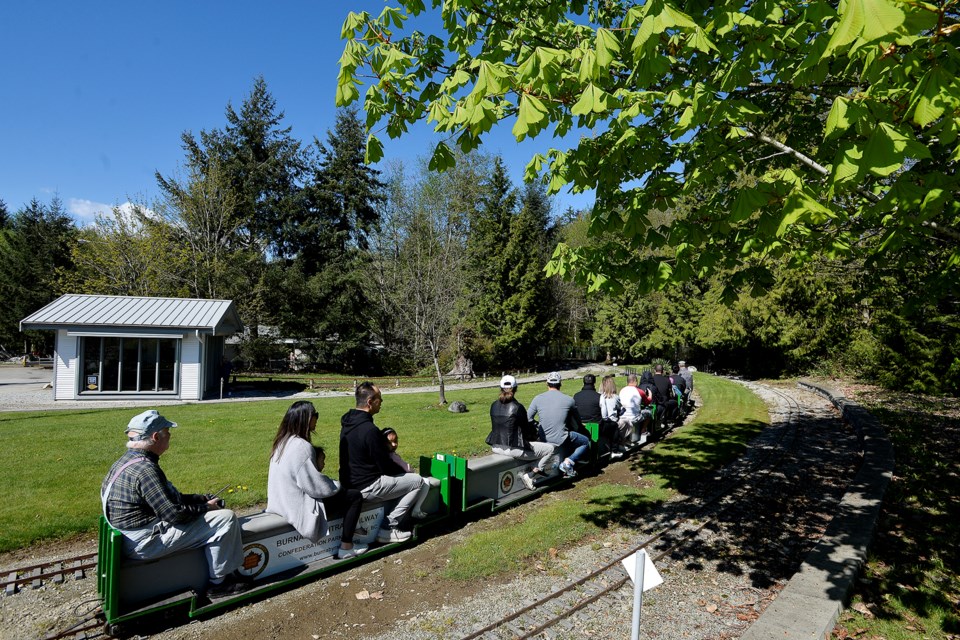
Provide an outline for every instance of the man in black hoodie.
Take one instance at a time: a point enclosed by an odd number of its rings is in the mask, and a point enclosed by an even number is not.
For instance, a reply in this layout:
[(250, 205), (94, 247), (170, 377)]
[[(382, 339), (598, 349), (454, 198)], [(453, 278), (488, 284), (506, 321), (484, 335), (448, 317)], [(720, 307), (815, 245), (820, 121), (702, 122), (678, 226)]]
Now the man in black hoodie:
[(602, 418), (600, 407), (600, 394), (596, 391), (595, 386), (596, 377), (592, 374), (588, 374), (583, 377), (583, 388), (573, 396), (575, 404), (582, 421), (585, 423), (600, 423)]
[(424, 480), (419, 474), (407, 473), (391, 459), (387, 440), (373, 422), (373, 416), (379, 412), (382, 402), (381, 391), (370, 382), (362, 382), (355, 390), (356, 408), (349, 411), (341, 417), (340, 456), (340, 482), (345, 489), (359, 489), (365, 500), (386, 501), (400, 497), (399, 502), (388, 515), (377, 537), (378, 542), (385, 543), (405, 541), (411, 537), (411, 532), (399, 530), (400, 524), (417, 500), (420, 490), (428, 488)]

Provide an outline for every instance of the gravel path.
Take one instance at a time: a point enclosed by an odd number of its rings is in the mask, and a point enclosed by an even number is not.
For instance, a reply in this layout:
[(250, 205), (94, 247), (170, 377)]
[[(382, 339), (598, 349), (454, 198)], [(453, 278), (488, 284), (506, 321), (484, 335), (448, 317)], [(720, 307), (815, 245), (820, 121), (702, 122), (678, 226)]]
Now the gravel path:
[[(754, 485), (757, 491), (728, 508), (699, 533), (695, 540), (657, 563), (665, 583), (645, 593), (641, 627), (641, 638), (692, 638), (715, 640), (737, 638), (779, 592), (821, 532), (857, 463), (855, 437), (842, 426), (830, 404), (818, 396), (794, 388), (778, 390), (800, 403), (800, 412), (790, 410), (789, 401), (770, 387), (750, 385), (769, 404), (772, 425), (753, 441), (747, 454), (712, 480), (689, 491), (694, 499), (715, 489), (726, 476), (736, 475), (750, 460), (767, 455), (782, 434), (795, 429), (800, 438), (783, 463)], [(205, 620), (154, 633), (159, 640), (195, 640), (201, 638), (360, 638), (382, 640), (410, 640), (459, 637), (505, 616), (637, 547), (659, 525), (687, 509), (680, 496), (632, 529), (616, 527), (580, 546), (558, 552), (545, 562), (525, 568), (511, 581), (453, 587), (430, 578), (439, 568), (444, 549), (479, 528), (506, 526), (534, 502), (426, 541), (406, 551)], [(63, 583), (0, 598), (0, 638), (40, 638), (51, 629), (62, 629), (96, 604), (94, 580), (69, 580)], [(538, 638), (627, 638), (631, 632), (632, 583), (628, 584)], [(606, 468), (597, 481), (616, 476), (640, 481), (628, 460)], [(0, 566), (23, 565), (29, 561), (2, 562)], [(665, 542), (650, 552), (655, 554), (664, 548)], [(358, 598), (365, 591), (371, 598)]]

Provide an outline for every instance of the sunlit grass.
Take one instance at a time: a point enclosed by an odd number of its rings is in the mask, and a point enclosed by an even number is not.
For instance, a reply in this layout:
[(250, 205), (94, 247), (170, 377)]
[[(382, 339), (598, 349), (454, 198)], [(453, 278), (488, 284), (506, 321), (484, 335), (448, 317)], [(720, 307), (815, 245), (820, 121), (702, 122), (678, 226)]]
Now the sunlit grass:
[[(0, 485), (7, 495), (0, 503), (0, 552), (34, 543), (93, 531), (100, 510), (99, 487), (110, 466), (124, 451), (124, 427), (141, 408), (0, 413)], [(269, 450), (278, 425), (291, 400), (162, 406), (161, 413), (181, 425), (173, 431), (171, 448), (162, 458), (162, 465), (170, 480), (182, 491), (204, 493), (229, 485), (234, 489), (224, 495), (230, 508), (245, 508), (265, 502)], [(468, 457), (488, 454), (489, 405), (497, 397), (497, 388), (450, 391), (447, 399), (465, 401), (469, 412), (457, 415), (437, 406), (437, 393), (388, 394), (376, 420), (379, 427), (395, 427), (401, 435), (400, 455), (416, 465), (419, 457), (445, 451)], [(658, 449), (657, 459), (666, 456), (661, 467), (651, 466), (647, 473), (662, 475), (665, 487), (680, 479), (667, 467), (674, 464), (681, 473), (696, 473), (735, 453), (757, 422), (746, 401), (754, 397), (735, 384), (698, 373), (698, 390), (704, 399), (696, 424)], [(327, 449), (327, 472), (335, 476), (338, 468), (339, 417), (354, 405), (352, 395), (312, 399), (320, 415), (314, 441)], [(546, 388), (541, 384), (523, 384), (517, 396), (525, 404)], [(738, 412), (748, 416), (741, 422), (734, 418)]]
[(545, 558), (550, 548), (574, 544), (612, 527), (632, 526), (642, 515), (671, 497), (676, 489), (740, 455), (749, 440), (769, 422), (765, 406), (755, 395), (736, 383), (698, 373), (696, 384), (703, 403), (695, 419), (673, 436), (641, 456), (633, 465), (638, 474), (642, 474), (647, 488), (639, 490), (634, 486), (606, 483), (588, 488), (575, 487), (563, 493), (559, 500), (541, 500), (532, 505), (530, 514), (521, 522), (474, 535), (452, 549), (445, 573), (447, 577), (462, 580), (488, 577), (520, 568), (535, 560)]
[[(37, 542), (93, 531), (100, 508), (99, 492), (101, 483), (112, 463), (123, 453), (126, 440), (123, 429), (139, 408), (0, 413), (0, 484), (6, 495), (0, 503), (0, 552)], [(269, 452), (277, 427), (291, 400), (179, 405), (159, 408), (162, 414), (180, 425), (172, 431), (171, 448), (160, 461), (169, 479), (183, 492), (206, 493), (230, 484), (235, 491), (225, 494), (228, 506), (236, 509), (265, 502)], [(451, 393), (449, 400), (464, 400), (471, 411), (458, 415), (436, 407), (436, 393), (388, 395), (376, 420), (379, 426), (392, 426), (401, 433), (401, 456), (416, 465), (420, 455), (455, 451), (463, 456), (489, 451), (484, 439), (489, 431), (488, 408), (496, 390), (482, 389)], [(339, 417), (354, 405), (352, 396), (312, 399), (321, 416), (313, 440), (327, 449), (327, 471), (335, 477), (338, 470)]]

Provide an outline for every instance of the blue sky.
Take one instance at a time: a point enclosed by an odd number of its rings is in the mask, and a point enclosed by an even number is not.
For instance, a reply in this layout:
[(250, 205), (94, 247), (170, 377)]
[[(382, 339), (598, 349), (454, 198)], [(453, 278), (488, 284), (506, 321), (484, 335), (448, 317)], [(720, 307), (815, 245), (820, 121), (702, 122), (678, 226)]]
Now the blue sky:
[[(35, 197), (45, 204), (57, 193), (71, 215), (81, 223), (91, 222), (95, 213), (129, 201), (150, 202), (157, 194), (154, 172), (173, 175), (184, 157), (180, 144), (181, 132), (224, 127), (227, 102), (239, 107), (258, 75), (263, 75), (294, 136), (305, 142), (324, 137), (334, 123), (337, 62), (342, 51), (339, 30), (348, 11), (366, 9), (379, 14), (383, 1), (297, 2), (282, 0), (267, 3), (248, 0), (84, 2), (36, 1), (6, 3), (0, 28), (0, 55), (4, 69), (0, 78), (0, 197), (13, 212)], [(517, 144), (509, 133), (513, 122), (503, 122), (487, 139), (482, 151), (503, 155), (517, 185), (531, 154), (559, 144), (544, 133), (537, 140)], [(396, 157), (409, 164), (430, 150), (437, 140), (426, 126), (396, 141), (385, 140), (385, 159), (379, 166)], [(592, 195), (561, 194), (554, 200), (555, 211), (592, 206)]]

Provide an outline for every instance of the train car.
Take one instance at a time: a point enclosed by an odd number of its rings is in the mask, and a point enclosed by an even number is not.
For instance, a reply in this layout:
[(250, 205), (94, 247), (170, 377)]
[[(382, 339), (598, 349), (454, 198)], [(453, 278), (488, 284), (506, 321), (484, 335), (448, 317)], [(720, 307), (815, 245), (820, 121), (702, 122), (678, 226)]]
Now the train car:
[[(342, 515), (329, 513), (329, 534), (316, 544), (304, 539), (279, 515), (262, 512), (239, 517), (242, 533), (244, 561), (240, 573), (251, 580), (251, 588), (239, 594), (212, 599), (203, 594), (208, 578), (203, 548), (191, 549), (148, 561), (136, 561), (122, 556), (123, 536), (100, 516), (97, 585), (108, 633), (116, 636), (139, 619), (165, 611), (184, 610), (189, 618), (199, 617), (224, 608), (339, 571), (355, 564), (393, 552), (401, 543), (374, 545), (364, 555), (342, 560), (336, 557), (342, 524)], [(420, 473), (431, 486), (422, 508), (429, 516), (414, 525), (412, 540), (416, 540), (424, 526), (468, 514), (478, 516), (501, 509), (574, 481), (556, 471), (538, 480), (532, 491), (518, 481), (519, 474), (530, 471), (534, 463), (495, 454), (469, 459), (450, 454), (439, 453), (420, 460)], [(366, 544), (374, 542), (387, 512), (395, 502), (365, 502), (354, 541)], [(609, 447), (601, 440), (598, 424), (586, 424), (591, 441), (591, 452), (583, 467), (603, 465), (609, 456)], [(642, 447), (647, 441), (638, 439), (631, 446), (630, 454)]]
[[(328, 513), (328, 535), (316, 543), (303, 538), (283, 517), (265, 512), (239, 517), (243, 543), (243, 564), (239, 573), (251, 580), (251, 587), (238, 595), (211, 599), (203, 594), (208, 581), (207, 568), (203, 547), (183, 551), (147, 561), (130, 560), (122, 555), (123, 537), (101, 514), (99, 521), (97, 586), (108, 633), (115, 636), (137, 619), (174, 609), (185, 610), (188, 617), (193, 618), (309, 580), (339, 571), (358, 562), (390, 553), (402, 542), (373, 545), (364, 555), (342, 560), (336, 557), (342, 526), (342, 514)], [(414, 526), (412, 539), (416, 539), (420, 528), (450, 516), (450, 478), (446, 464), (433, 458), (421, 458), (421, 473), (431, 486), (422, 508), (429, 516)], [(373, 544), (387, 513), (394, 502), (365, 502), (358, 523), (355, 542)]]

